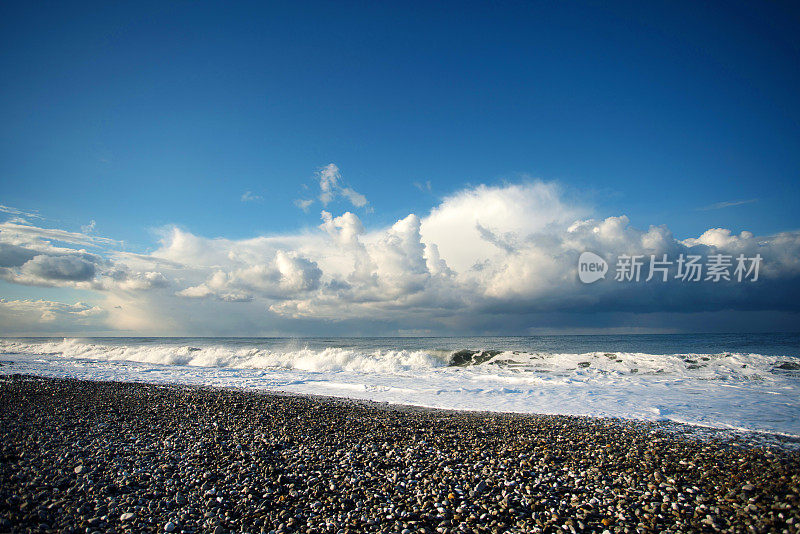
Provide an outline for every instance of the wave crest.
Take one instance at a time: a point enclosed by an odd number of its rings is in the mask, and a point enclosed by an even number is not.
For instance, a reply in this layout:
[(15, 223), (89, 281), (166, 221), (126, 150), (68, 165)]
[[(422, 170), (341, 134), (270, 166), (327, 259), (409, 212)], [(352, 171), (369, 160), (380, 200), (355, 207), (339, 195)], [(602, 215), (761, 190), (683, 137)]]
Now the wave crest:
[(294, 369), (306, 371), (345, 371), (387, 373), (397, 373), (443, 366), (447, 363), (426, 351), (390, 350), (361, 351), (347, 348), (330, 347), (320, 350), (304, 348), (289, 350), (274, 350), (251, 347), (233, 347), (222, 344), (197, 347), (188, 345), (178, 346), (170, 344), (146, 344), (114, 345), (94, 343), (86, 340), (66, 338), (62, 341), (34, 343), (5, 340), (0, 341), (0, 351), (7, 355), (26, 354), (56, 355), (61, 357), (110, 361), (126, 361), (166, 365), (251, 369)]
[(66, 338), (62, 340), (35, 341), (0, 339), (0, 352), (6, 355), (20, 354), (57, 356), (66, 358), (105, 361), (124, 361), (163, 365), (247, 369), (291, 369), (309, 372), (350, 372), (396, 374), (421, 372), (444, 368), (487, 374), (517, 374), (542, 373), (572, 376), (608, 375), (629, 377), (655, 375), (712, 380), (760, 380), (772, 374), (800, 375), (800, 360), (752, 354), (729, 353), (711, 354), (669, 354), (663, 355), (619, 352), (565, 353), (530, 353), (518, 351), (461, 349), (457, 350), (410, 350), (386, 348), (369, 350), (345, 347), (308, 348), (304, 347), (263, 348), (252, 345), (217, 343), (196, 346), (171, 343), (100, 343), (90, 339)]

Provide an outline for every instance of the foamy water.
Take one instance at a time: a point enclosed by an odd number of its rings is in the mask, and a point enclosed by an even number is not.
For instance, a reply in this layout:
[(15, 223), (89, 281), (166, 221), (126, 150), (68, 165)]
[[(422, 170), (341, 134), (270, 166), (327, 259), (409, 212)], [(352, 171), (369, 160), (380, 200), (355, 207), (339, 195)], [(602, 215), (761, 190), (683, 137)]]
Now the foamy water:
[[(326, 395), (453, 409), (620, 417), (644, 420), (665, 420), (713, 427), (800, 436), (800, 361), (790, 349), (795, 338), (762, 345), (772, 354), (720, 351), (658, 353), (606, 349), (607, 347), (654, 348), (660, 341), (633, 337), (627, 340), (598, 338), (544, 340), (527, 338), (419, 339), (246, 340), (226, 339), (0, 339), (1, 372), (87, 379), (206, 385)], [(708, 348), (707, 342), (666, 338), (660, 345)], [(583, 348), (594, 345), (603, 350), (563, 352), (552, 349)], [(721, 344), (738, 347), (754, 344), (750, 338)]]

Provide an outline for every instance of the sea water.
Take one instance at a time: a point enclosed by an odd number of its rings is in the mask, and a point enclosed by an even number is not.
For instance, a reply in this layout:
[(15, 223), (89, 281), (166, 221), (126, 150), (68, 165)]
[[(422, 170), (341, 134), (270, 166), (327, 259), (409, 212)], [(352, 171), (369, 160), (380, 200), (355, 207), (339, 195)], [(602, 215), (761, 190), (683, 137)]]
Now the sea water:
[(644, 420), (664, 420), (718, 428), (800, 436), (800, 334), (715, 334), (711, 335), (643, 335), (398, 338), (0, 338), (0, 372), (86, 379), (217, 386), (335, 396), (449, 409), (620, 417)]

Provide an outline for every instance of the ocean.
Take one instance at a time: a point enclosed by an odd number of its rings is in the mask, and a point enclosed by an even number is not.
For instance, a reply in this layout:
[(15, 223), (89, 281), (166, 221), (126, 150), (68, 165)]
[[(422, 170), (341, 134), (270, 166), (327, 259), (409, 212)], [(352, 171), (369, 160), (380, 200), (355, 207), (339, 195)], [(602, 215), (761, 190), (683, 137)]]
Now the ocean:
[(499, 337), (369, 338), (0, 338), (0, 372), (85, 379), (214, 386), (333, 396), (448, 409), (614, 417), (653, 421), (665, 420), (715, 428), (800, 436), (800, 334), (708, 334), (704, 335), (616, 335)]

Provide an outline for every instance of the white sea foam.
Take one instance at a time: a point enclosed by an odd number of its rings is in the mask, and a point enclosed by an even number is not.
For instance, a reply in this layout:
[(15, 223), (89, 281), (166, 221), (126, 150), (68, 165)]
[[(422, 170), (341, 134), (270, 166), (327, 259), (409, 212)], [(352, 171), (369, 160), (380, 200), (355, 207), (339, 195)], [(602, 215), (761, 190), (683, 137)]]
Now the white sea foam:
[(328, 395), (456, 409), (623, 417), (646, 420), (667, 420), (714, 427), (780, 433), (800, 437), (800, 371), (792, 369), (798, 359), (746, 353), (693, 354), (650, 354), (633, 352), (543, 353), (512, 351), (488, 354), (479, 365), (451, 366), (453, 351), (380, 347), (308, 346), (296, 342), (270, 346), (219, 341), (202, 341), (195, 344), (130, 341), (100, 342), (91, 339), (35, 340), (0, 339), (1, 371), (102, 380), (127, 380), (163, 383), (198, 384)]
[(321, 372), (352, 371), (371, 373), (397, 373), (447, 365), (447, 360), (436, 357), (425, 351), (392, 350), (388, 349), (365, 352), (344, 348), (330, 347), (319, 350), (302, 348), (294, 350), (271, 350), (249, 347), (235, 348), (225, 345), (207, 345), (201, 348), (186, 345), (178, 346), (171, 344), (125, 345), (109, 345), (69, 338), (62, 341), (36, 343), (0, 340), (0, 352), (7, 354), (34, 354), (103, 361), (125, 361), (175, 366), (213, 367), (244, 369), (265, 369), (274, 368)]

